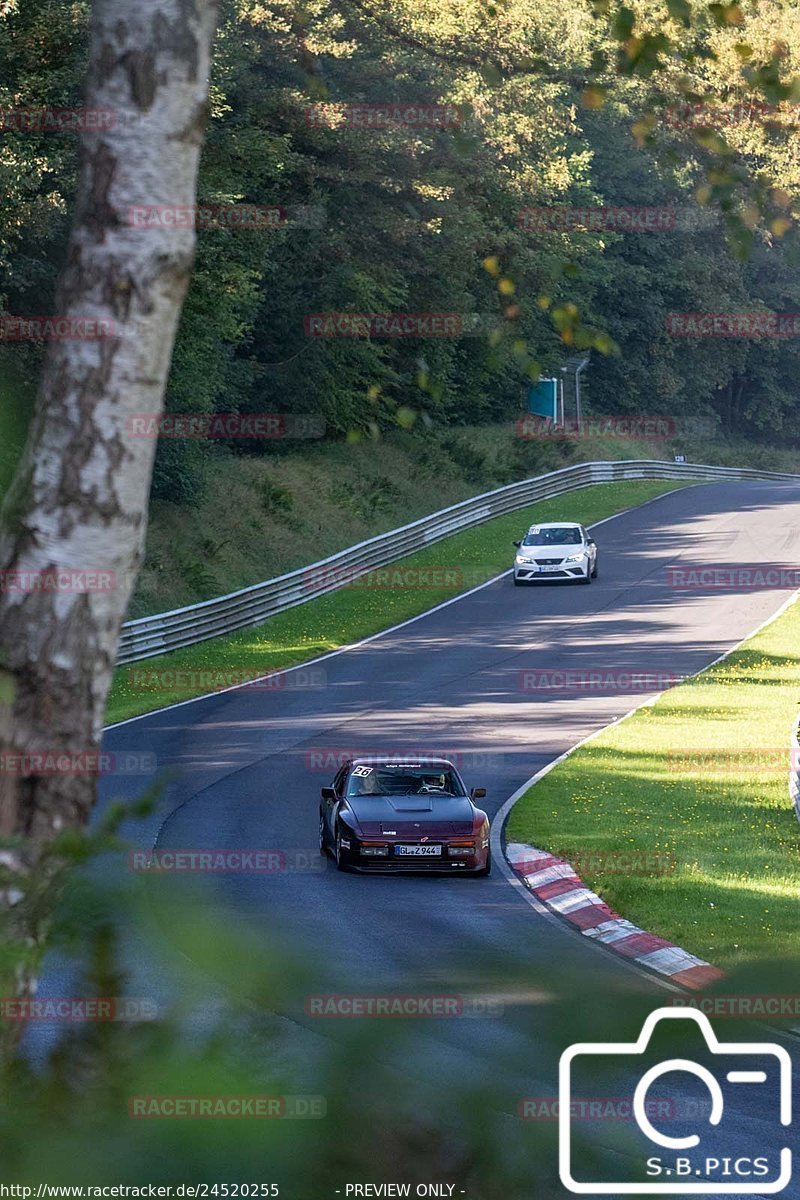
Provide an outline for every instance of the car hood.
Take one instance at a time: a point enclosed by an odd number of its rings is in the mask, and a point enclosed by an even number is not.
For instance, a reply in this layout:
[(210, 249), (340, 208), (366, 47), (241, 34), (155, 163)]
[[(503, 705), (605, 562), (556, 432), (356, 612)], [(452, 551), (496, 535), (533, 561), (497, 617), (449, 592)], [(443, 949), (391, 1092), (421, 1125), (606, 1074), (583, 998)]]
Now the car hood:
[(546, 558), (563, 558), (587, 548), (578, 544), (562, 544), (564, 545), (540, 546), (524, 546), (519, 548), (518, 553), (527, 557)]
[(414, 794), (390, 796), (364, 796), (348, 798), (347, 802), (362, 830), (368, 835), (378, 836), (393, 831), (410, 835), (418, 825), (419, 830), (428, 834), (435, 831), (445, 834), (472, 834), (474, 807), (467, 796), (449, 797)]

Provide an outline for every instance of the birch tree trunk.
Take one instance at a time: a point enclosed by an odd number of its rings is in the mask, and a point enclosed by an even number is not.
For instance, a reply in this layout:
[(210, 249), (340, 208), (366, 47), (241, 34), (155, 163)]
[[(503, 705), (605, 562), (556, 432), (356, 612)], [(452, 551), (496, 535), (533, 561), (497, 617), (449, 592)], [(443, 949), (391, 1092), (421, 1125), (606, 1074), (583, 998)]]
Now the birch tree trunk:
[[(119, 629), (142, 556), (155, 438), (130, 437), (130, 417), (140, 414), (160, 415), (176, 329), (191, 272), (196, 237), (191, 227), (135, 228), (129, 212), (136, 205), (188, 206), (195, 203), (196, 178), (206, 116), (215, 0), (94, 0), (86, 108), (99, 111), (96, 129), (84, 131), (77, 210), (54, 306), (59, 317), (96, 320), (105, 336), (52, 341), (48, 346), (29, 441), (0, 519), (0, 790), (0, 838), (18, 841), (19, 851), (3, 851), (5, 865), (28, 870), (55, 832), (84, 823), (94, 800), (96, 779), (91, 762), (48, 764), (34, 756), (54, 750), (81, 757), (98, 749)], [(102, 572), (102, 578), (81, 577), (87, 571)]]

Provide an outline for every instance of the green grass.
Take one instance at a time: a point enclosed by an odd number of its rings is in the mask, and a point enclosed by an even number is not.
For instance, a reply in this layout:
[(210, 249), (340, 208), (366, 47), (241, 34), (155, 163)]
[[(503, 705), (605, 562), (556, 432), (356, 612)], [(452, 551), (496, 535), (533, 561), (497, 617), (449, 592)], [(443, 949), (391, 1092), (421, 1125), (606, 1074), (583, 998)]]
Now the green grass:
[(507, 839), (572, 854), (636, 849), (672, 855), (677, 865), (671, 874), (627, 875), (580, 870), (584, 880), (624, 917), (725, 969), (767, 959), (800, 961), (800, 924), (797, 919), (800, 890), (800, 827), (788, 797), (790, 730), (797, 711), (800, 677), (797, 648), (800, 637), (800, 604), (796, 604), (718, 665), (676, 688), (576, 751), (524, 795), (511, 811)]
[[(589, 524), (642, 503), (678, 486), (673, 482), (633, 481), (582, 488), (562, 498), (551, 499), (454, 535), (421, 552), (402, 559), (403, 566), (449, 567), (462, 572), (450, 586), (376, 588), (352, 585), (289, 610), (262, 625), (117, 670), (108, 705), (107, 719), (110, 724), (225, 685), (229, 672), (267, 672), (284, 668), (352, 643), (413, 616), (510, 567), (514, 541), (534, 520), (567, 519)], [(203, 686), (167, 686), (170, 680), (137, 681), (137, 672), (159, 673), (170, 670), (219, 673), (219, 680)]]
[(33, 386), (25, 383), (19, 371), (13, 367), (6, 354), (1, 354), (0, 359), (0, 502), (8, 488), (24, 443), (33, 402)]

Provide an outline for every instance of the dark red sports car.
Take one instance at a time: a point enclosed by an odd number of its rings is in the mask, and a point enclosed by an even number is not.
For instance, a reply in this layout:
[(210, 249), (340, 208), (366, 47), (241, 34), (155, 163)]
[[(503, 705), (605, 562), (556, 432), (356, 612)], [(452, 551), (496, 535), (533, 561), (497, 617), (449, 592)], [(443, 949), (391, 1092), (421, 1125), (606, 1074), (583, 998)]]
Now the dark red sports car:
[(420, 762), (362, 758), (345, 762), (330, 787), (321, 788), (320, 823), (320, 852), (332, 854), (340, 870), (391, 872), (420, 870), (488, 876), (491, 866), (488, 816), (472, 802), (486, 795), (484, 788), (473, 788), (469, 794), (456, 768), (445, 759)]

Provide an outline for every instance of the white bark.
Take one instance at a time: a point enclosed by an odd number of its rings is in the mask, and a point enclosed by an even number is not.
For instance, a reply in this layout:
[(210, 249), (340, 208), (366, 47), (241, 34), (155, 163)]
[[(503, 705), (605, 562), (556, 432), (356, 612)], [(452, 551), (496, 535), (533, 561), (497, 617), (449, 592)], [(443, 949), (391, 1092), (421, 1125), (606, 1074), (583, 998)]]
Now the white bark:
[[(114, 113), (114, 127), (83, 134), (81, 174), (76, 216), (55, 306), (56, 314), (105, 320), (117, 335), (102, 340), (53, 342), (47, 350), (31, 435), (0, 521), (0, 569), (36, 573), (58, 568), (112, 571), (117, 582), (113, 590), (89, 593), (4, 591), (0, 596), (0, 752), (89, 751), (98, 746), (119, 631), (142, 552), (155, 441), (128, 436), (128, 417), (161, 411), (175, 333), (191, 271), (195, 238), (192, 228), (137, 229), (128, 224), (132, 205), (193, 205), (206, 112), (211, 46), (216, 13), (214, 0), (94, 0), (86, 107)], [(0, 766), (0, 835), (23, 837), (22, 863), (29, 866), (55, 830), (86, 821), (97, 781), (92, 775), (19, 775)]]

